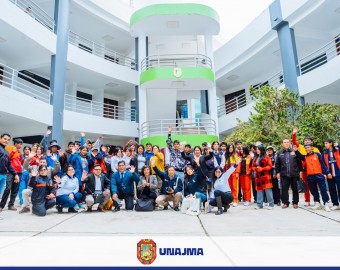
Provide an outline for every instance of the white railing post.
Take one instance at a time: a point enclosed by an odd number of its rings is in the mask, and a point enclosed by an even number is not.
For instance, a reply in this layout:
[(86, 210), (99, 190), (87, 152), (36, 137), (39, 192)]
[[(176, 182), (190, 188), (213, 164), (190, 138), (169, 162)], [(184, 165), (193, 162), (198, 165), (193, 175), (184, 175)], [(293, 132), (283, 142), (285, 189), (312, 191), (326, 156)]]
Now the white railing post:
[(235, 98), (236, 104), (236, 110), (240, 109), (239, 108), (238, 101), (238, 97)]
[(15, 71), (13, 68), (11, 78), (11, 89), (14, 89), (14, 81), (15, 75)]

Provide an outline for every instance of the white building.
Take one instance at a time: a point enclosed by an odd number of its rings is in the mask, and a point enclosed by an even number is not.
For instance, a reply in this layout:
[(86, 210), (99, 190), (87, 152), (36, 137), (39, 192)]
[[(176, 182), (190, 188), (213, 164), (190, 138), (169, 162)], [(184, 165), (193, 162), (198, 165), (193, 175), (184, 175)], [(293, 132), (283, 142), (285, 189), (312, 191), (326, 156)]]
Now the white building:
[(25, 137), (44, 134), (48, 126), (61, 127), (53, 129), (53, 135), (66, 145), (68, 141), (79, 139), (79, 132), (84, 131), (89, 138), (103, 135), (106, 143), (123, 145), (128, 139), (139, 138), (144, 144), (148, 141), (164, 146), (168, 125), (172, 125), (178, 139), (196, 145), (203, 141), (211, 141), (230, 132), (236, 125), (236, 118), (246, 120), (252, 107), (248, 90), (250, 85), (288, 86), (299, 92), (306, 102), (334, 103), (340, 104), (340, 39), (340, 0), (276, 0), (252, 22), (237, 35), (217, 50), (213, 50), (214, 35), (220, 33), (219, 13), (209, 6), (193, 4), (156, 4), (138, 7), (130, 5), (130, 1), (80, 0), (2, 0), (0, 6), (0, 132), (8, 132), (14, 137), (23, 137), (30, 143), (30, 139)]

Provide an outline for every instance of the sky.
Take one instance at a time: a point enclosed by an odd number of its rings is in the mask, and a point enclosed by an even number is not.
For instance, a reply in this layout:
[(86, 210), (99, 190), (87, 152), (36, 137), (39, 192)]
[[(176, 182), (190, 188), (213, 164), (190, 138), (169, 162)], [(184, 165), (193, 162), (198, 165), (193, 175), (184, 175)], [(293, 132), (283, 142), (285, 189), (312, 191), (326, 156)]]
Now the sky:
[(185, 1), (181, 0), (124, 0), (130, 3), (131, 1), (135, 8), (140, 8), (140, 7), (158, 3), (195, 3), (204, 4), (210, 6), (216, 10), (219, 14), (220, 20), (220, 35), (214, 38), (218, 41), (214, 44), (215, 49), (224, 44), (233, 37), (250, 23), (270, 5), (274, 0), (189, 0)]

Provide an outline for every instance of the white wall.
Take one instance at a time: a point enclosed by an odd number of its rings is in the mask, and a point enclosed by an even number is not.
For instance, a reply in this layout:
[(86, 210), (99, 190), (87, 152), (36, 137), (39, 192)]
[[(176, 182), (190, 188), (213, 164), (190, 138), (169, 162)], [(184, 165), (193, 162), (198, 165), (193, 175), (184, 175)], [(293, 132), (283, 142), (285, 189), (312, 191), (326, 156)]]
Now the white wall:
[(176, 101), (177, 91), (173, 89), (147, 89), (147, 110), (148, 120), (161, 119), (172, 119), (176, 118)]

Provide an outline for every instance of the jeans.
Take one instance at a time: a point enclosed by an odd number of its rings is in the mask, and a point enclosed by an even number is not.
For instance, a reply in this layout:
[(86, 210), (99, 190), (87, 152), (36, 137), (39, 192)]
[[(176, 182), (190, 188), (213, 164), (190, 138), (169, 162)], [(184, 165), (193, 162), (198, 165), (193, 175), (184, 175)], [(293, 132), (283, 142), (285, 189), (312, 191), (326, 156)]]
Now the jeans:
[(340, 176), (336, 176), (331, 179), (327, 179), (328, 186), (330, 195), (331, 196), (331, 200), (333, 205), (339, 205), (340, 191)]
[(264, 192), (265, 192), (267, 200), (267, 203), (268, 201), (270, 207), (274, 207), (274, 202), (272, 189), (270, 188), (268, 188), (263, 191), (257, 191), (257, 206), (261, 208), (263, 207), (263, 202)]
[(183, 181), (182, 182), (183, 185), (184, 183), (184, 172), (180, 171), (176, 171), (176, 173), (179, 177), (179, 180)]
[(318, 189), (318, 185), (319, 186), (321, 193), (322, 199), (324, 203), (328, 203), (329, 201), (329, 197), (327, 191), (325, 179), (323, 175), (322, 174), (319, 174), (315, 175), (311, 175), (307, 176), (307, 178), (311, 194), (312, 194), (315, 202), (320, 202), (320, 197)]
[(37, 215), (40, 216), (44, 216), (46, 215), (46, 211), (54, 206), (55, 206), (56, 202), (54, 199), (50, 199), (52, 200), (46, 200), (45, 202), (38, 204), (33, 204), (32, 209), (32, 213)]
[(24, 189), (27, 189), (29, 178), (29, 174), (26, 170), (25, 173), (24, 171), (20, 180), (19, 189), (19, 190), (18, 194), (19, 196), (20, 205), (24, 205), (22, 204), (24, 203), (22, 193)]
[(297, 188), (297, 181), (299, 178), (299, 176), (293, 177), (285, 177), (281, 176), (282, 192), (281, 197), (283, 205), (284, 204), (288, 206), (289, 206), (290, 202), (289, 201), (289, 189), (290, 185), (293, 193), (293, 201), (292, 199), (293, 204), (298, 204), (299, 200), (299, 194)]
[[(118, 192), (117, 191), (118, 198), (122, 200), (123, 198), (125, 201), (125, 209), (128, 210), (133, 210), (134, 206), (133, 199), (134, 199), (134, 195), (132, 194), (126, 194)], [(120, 205), (115, 201), (114, 202), (114, 206), (117, 207)]]
[[(6, 182), (6, 186), (0, 203), (0, 207), (3, 208), (4, 208), (7, 202), (8, 197), (10, 196), (10, 200), (8, 204), (9, 207), (14, 205), (15, 200), (18, 193), (20, 183), (16, 183), (15, 184), (13, 175), (9, 174), (7, 174)], [(20, 180), (21, 177), (21, 173), (18, 174)]]
[(3, 188), (6, 182), (7, 174), (0, 174), (0, 196), (1, 196)]
[(67, 207), (72, 208), (76, 206), (76, 204), (80, 203), (80, 202), (82, 198), (82, 194), (80, 192), (76, 192), (78, 193), (74, 194), (74, 198), (72, 201), (69, 197), (69, 195), (61, 195), (56, 197), (56, 203), (57, 205), (61, 205), (62, 208)]
[(222, 205), (228, 205), (232, 202), (234, 198), (231, 192), (223, 192), (219, 190), (215, 190), (214, 193), (214, 197), (216, 197), (209, 202), (209, 204), (213, 206), (217, 206), (216, 199), (214, 199), (219, 196), (220, 196), (222, 200)]
[(277, 204), (281, 202), (281, 190), (278, 184), (278, 179), (276, 178), (272, 178), (273, 188), (272, 187), (274, 202), (274, 204)]
[(200, 192), (196, 192), (195, 195), (196, 198), (199, 199), (200, 199), (200, 206), (204, 201), (208, 200), (207, 199), (206, 195)]

